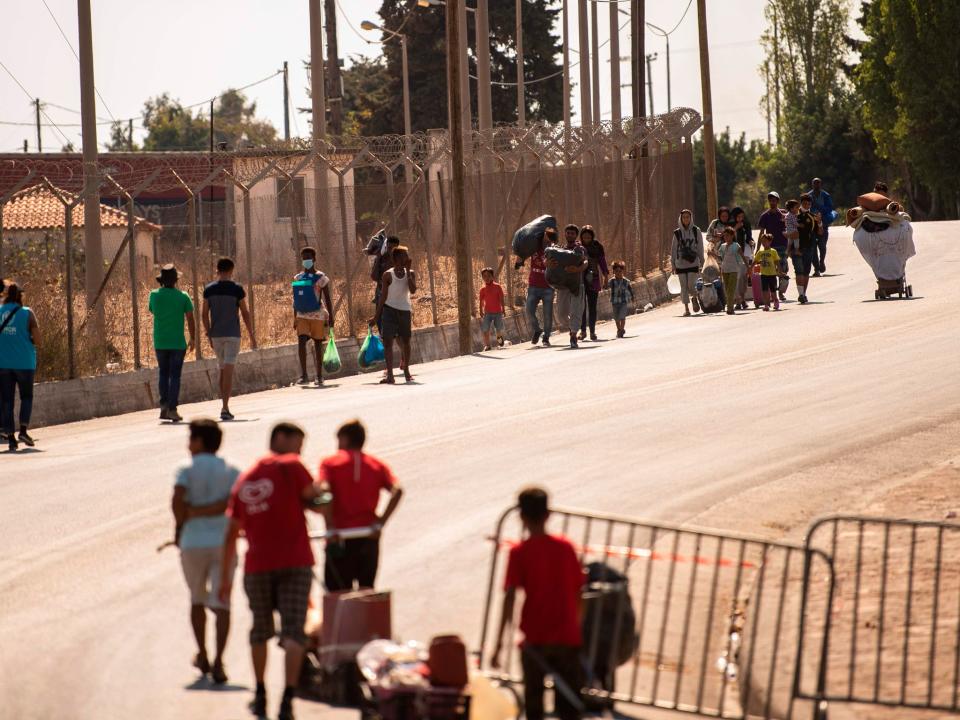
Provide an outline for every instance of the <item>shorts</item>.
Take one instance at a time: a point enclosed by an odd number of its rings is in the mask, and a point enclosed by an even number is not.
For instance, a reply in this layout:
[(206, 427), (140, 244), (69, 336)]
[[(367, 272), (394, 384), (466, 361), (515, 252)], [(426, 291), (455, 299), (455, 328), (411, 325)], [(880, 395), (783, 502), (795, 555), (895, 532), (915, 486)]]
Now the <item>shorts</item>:
[(374, 587), (379, 561), (379, 540), (372, 538), (357, 538), (346, 540), (340, 543), (328, 543), (326, 547), (325, 572), (324, 582), (328, 592), (353, 590), (355, 584), (361, 589)]
[(617, 303), (612, 305), (613, 309), (613, 316), (616, 321), (624, 321), (629, 313), (629, 303)]
[(504, 330), (504, 317), (503, 313), (485, 313), (481, 321), (481, 331), (485, 333), (490, 332), (491, 328), (495, 328), (498, 334), (502, 334)]
[(779, 277), (776, 275), (761, 275), (761, 289), (764, 291), (777, 292), (779, 288)]
[(236, 365), (239, 353), (241, 341), (239, 337), (212, 337), (210, 342), (218, 362), (218, 366), (222, 369), (225, 365)]
[(299, 338), (310, 338), (318, 341), (326, 339), (328, 333), (327, 324), (324, 320), (315, 318), (308, 318), (297, 316), (295, 320), (295, 326), (296, 332)]
[(244, 585), (253, 618), (253, 625), (250, 632), (250, 644), (257, 644), (266, 642), (275, 635), (274, 610), (278, 611), (281, 619), (281, 637), (303, 644), (306, 639), (304, 629), (313, 579), (312, 568), (308, 566), (287, 568), (256, 573), (245, 573)]
[[(229, 597), (226, 603), (220, 601), (218, 597), (220, 586), (222, 546), (207, 548), (189, 548), (181, 551), (181, 563), (184, 576), (191, 598), (191, 605), (200, 605), (216, 610), (230, 610), (230, 604)], [(236, 567), (236, 559), (229, 573), (231, 583)]]
[(412, 334), (412, 315), (411, 311), (400, 310), (384, 304), (381, 317), (381, 335), (384, 340), (391, 339), (395, 337), (406, 338), (410, 338)]
[(792, 259), (795, 275), (804, 276), (810, 276), (816, 252), (815, 248), (811, 248), (803, 249), (799, 255), (793, 255)]

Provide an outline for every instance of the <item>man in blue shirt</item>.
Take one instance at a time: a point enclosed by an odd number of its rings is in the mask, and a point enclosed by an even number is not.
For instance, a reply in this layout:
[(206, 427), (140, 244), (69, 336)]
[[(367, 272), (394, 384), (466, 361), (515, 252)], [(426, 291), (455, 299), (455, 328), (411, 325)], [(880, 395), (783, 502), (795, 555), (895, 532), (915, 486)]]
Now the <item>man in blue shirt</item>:
[(812, 188), (808, 193), (812, 199), (811, 213), (815, 216), (819, 215), (821, 220), (821, 231), (817, 238), (817, 254), (814, 267), (814, 277), (819, 276), (826, 271), (824, 259), (826, 255), (830, 226), (837, 216), (830, 194), (822, 189), (822, 182), (820, 178), (814, 178), (812, 182)]

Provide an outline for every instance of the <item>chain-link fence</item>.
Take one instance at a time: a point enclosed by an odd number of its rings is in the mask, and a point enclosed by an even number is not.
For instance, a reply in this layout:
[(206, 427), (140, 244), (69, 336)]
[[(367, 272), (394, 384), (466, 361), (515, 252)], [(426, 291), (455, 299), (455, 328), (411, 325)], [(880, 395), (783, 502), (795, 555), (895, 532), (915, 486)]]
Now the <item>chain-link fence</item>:
[[(103, 282), (94, 288), (88, 281), (83, 239), (82, 166), (78, 155), (0, 156), (0, 275), (18, 281), (42, 328), (39, 377), (48, 380), (136, 368), (153, 364), (148, 298), (158, 266), (173, 262), (181, 272), (180, 287), (192, 296), (199, 309), (204, 284), (215, 279), (215, 260), (223, 254), (237, 259), (236, 279), (245, 285), (260, 346), (293, 342), (290, 278), (299, 270), (299, 249), (310, 244), (318, 250), (318, 265), (331, 279), (338, 337), (362, 331), (374, 311), (371, 259), (363, 252), (369, 238), (383, 227), (409, 247), (420, 282), (414, 313), (416, 327), (455, 321), (457, 296), (452, 223), (451, 150), (445, 130), (406, 136), (295, 141), (278, 148), (208, 153), (118, 153), (100, 156), (101, 227), (104, 261)], [(582, 128), (549, 125), (505, 126), (473, 134), (465, 146), (467, 229), (476, 284), (482, 267), (493, 266), (508, 295), (508, 313), (519, 312), (527, 278), (514, 270), (509, 244), (515, 229), (540, 214), (552, 214), (562, 223), (593, 224), (609, 258), (626, 260), (629, 275), (638, 277), (663, 267), (679, 209), (692, 205), (692, 134), (701, 126), (698, 113), (680, 108), (666, 115)], [(197, 357), (212, 355), (205, 338), (197, 349)]]

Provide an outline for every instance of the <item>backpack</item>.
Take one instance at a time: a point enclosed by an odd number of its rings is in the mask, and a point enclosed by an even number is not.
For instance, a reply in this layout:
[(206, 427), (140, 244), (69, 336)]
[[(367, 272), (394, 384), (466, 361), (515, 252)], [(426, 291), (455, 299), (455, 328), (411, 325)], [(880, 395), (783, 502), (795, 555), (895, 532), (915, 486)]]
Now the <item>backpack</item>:
[(293, 305), (296, 312), (301, 313), (310, 313), (319, 311), (321, 307), (320, 301), (316, 294), (315, 285), (323, 277), (323, 273), (308, 274), (302, 273), (295, 278), (291, 284), (293, 293)]

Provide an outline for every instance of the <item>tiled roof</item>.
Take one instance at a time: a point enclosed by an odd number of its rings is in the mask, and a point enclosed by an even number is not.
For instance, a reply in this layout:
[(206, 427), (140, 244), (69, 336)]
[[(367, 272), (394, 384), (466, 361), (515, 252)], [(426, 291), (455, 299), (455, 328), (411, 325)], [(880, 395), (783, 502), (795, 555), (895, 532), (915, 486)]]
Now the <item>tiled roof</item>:
[[(63, 203), (46, 185), (39, 184), (16, 193), (3, 207), (3, 231), (58, 229), (65, 229), (65, 209)], [(101, 227), (127, 227), (127, 216), (125, 212), (109, 206), (100, 204)], [(74, 208), (72, 217), (74, 228), (83, 228), (85, 220), (84, 207), (81, 202)], [(136, 226), (153, 231), (159, 231), (161, 227), (142, 218), (135, 216)], [(71, 202), (76, 198), (75, 194), (60, 190), (65, 199)]]

